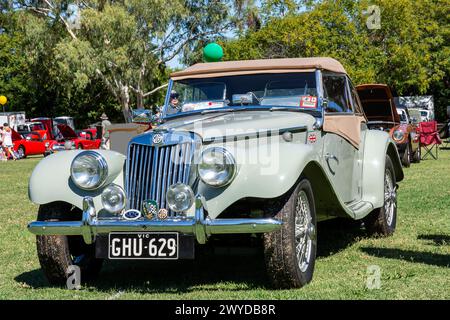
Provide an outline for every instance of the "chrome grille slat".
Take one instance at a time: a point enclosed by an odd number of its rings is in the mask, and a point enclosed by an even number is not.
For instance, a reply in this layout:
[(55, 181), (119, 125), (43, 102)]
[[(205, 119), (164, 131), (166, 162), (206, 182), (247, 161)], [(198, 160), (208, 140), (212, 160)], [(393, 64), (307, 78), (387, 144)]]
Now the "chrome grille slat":
[(161, 188), (162, 174), (164, 157), (166, 148), (159, 148), (159, 159), (157, 176), (155, 177), (157, 180), (156, 195), (156, 199), (159, 204), (161, 204)]
[[(179, 182), (188, 184), (190, 175), (192, 160), (195, 148), (193, 143), (184, 141), (183, 143), (165, 146), (166, 145), (155, 146), (130, 143), (126, 168), (126, 178), (125, 185), (128, 201), (128, 208), (142, 210), (142, 202), (148, 199), (156, 201), (161, 209), (167, 206), (165, 197), (168, 187), (172, 184)], [(176, 216), (176, 213), (169, 210), (169, 215), (172, 217)]]
[[(137, 145), (134, 149), (133, 147), (133, 155), (135, 160), (132, 166), (132, 170), (131, 177), (132, 177), (135, 182), (136, 180), (136, 168), (138, 160), (138, 154), (140, 154), (136, 151), (138, 150)], [(132, 184), (132, 188), (131, 193), (132, 197), (131, 199), (131, 203), (134, 207), (135, 197), (135, 193), (136, 183), (134, 184)]]
[(158, 162), (159, 148), (154, 148), (149, 150), (153, 150), (153, 159), (152, 164), (151, 185), (152, 185), (151, 189), (151, 193), (150, 198), (156, 200), (156, 191), (157, 175), (158, 165), (157, 167)]
[(168, 186), (166, 182), (167, 180), (168, 171), (168, 167), (170, 164), (170, 156), (171, 150), (168, 149), (170, 148), (166, 148), (165, 154), (164, 157), (164, 165), (162, 179), (161, 193), (162, 191), (161, 200), (161, 207), (165, 208), (166, 207), (165, 202), (166, 202), (165, 191), (165, 189), (166, 191)]
[(137, 173), (140, 173), (142, 172), (143, 159), (144, 154), (142, 153), (141, 152), (141, 147), (140, 145), (138, 149), (139, 157), (138, 155), (139, 160), (137, 162), (137, 166), (136, 171), (137, 175), (136, 176), (136, 177), (139, 182), (136, 187), (136, 193), (135, 191), (136, 196), (135, 205), (138, 206), (141, 201), (142, 197), (141, 196), (142, 190), (144, 186), (142, 182), (143, 176), (143, 175)]
[(193, 149), (191, 145), (186, 145), (186, 149), (184, 162), (183, 175), (183, 183), (186, 183), (187, 179), (188, 181), (190, 165), (190, 160), (192, 157), (191, 151)]
[(176, 182), (177, 183), (182, 182), (183, 174), (182, 170), (183, 170), (184, 165), (183, 164), (184, 159), (183, 155), (185, 154), (186, 145), (183, 144), (180, 146), (181, 150), (181, 155), (180, 160), (178, 166), (178, 176)]
[[(148, 154), (147, 152), (143, 152), (142, 161), (140, 169), (142, 174), (141, 175), (140, 181), (142, 181), (141, 191), (140, 196), (140, 200), (137, 205), (138, 207), (142, 207), (141, 206), (142, 201), (146, 198), (146, 181), (148, 174), (146, 174), (147, 168), (149, 167), (145, 164), (147, 164), (147, 160)], [(144, 149), (145, 148), (141, 147), (141, 150), (144, 151)]]
[(180, 160), (180, 155), (179, 157), (180, 149), (181, 145), (177, 145), (175, 148), (175, 157), (173, 165), (174, 167), (174, 171), (172, 180), (172, 184), (176, 183), (177, 181), (178, 172), (177, 167)]

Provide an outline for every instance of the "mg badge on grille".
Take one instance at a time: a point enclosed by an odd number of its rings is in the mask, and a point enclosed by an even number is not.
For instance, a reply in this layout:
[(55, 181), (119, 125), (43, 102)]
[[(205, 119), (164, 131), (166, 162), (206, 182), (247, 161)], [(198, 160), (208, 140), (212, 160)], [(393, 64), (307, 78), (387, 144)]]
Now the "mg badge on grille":
[(159, 144), (163, 143), (164, 137), (162, 134), (155, 134), (152, 139), (153, 144)]
[(145, 216), (149, 219), (151, 219), (157, 215), (158, 211), (158, 205), (156, 201), (152, 200), (144, 200), (142, 204), (142, 209)]

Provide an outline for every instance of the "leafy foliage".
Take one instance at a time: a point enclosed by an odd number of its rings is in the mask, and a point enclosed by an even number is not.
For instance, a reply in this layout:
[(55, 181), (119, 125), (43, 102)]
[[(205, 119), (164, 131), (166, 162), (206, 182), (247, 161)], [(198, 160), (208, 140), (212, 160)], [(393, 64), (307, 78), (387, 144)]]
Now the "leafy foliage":
[[(153, 106), (163, 103), (163, 90), (159, 90), (167, 81), (170, 71), (165, 63), (174, 59), (190, 64), (202, 61), (202, 49), (208, 42), (217, 41), (224, 46), (225, 60), (259, 58), (330, 56), (342, 61), (355, 83), (379, 82), (391, 85), (399, 95), (434, 94), (437, 116), (444, 120), (446, 106), (449, 100), (449, 19), (448, 0), (361, 0), (357, 1), (349, 0), (238, 0), (230, 1), (208, 0), (173, 0), (169, 2), (161, 0), (90, 0), (77, 2), (66, 0), (0, 0), (0, 92), (9, 98), (6, 110), (25, 110), (29, 116), (75, 115), (84, 124), (97, 121), (100, 114), (105, 111), (115, 122), (128, 117), (128, 108)], [(381, 29), (368, 29), (366, 23), (370, 13), (366, 11), (370, 5), (378, 5), (381, 10)], [(230, 35), (237, 37), (227, 40)]]
[[(448, 83), (450, 51), (449, 53), (448, 1), (442, 0), (427, 0), (413, 1), (407, 0), (391, 1), (387, 0), (367, 1), (326, 0), (305, 2), (301, 10), (293, 4), (280, 6), (283, 1), (268, 1), (269, 5), (278, 4), (285, 14), (281, 17), (277, 14), (267, 17), (267, 21), (263, 27), (256, 31), (249, 30), (241, 38), (222, 42), (225, 48), (225, 60), (264, 58), (330, 56), (340, 60), (356, 83), (387, 83), (400, 95), (408, 95), (436, 93), (437, 114), (442, 116), (449, 97), (448, 92), (444, 89)], [(366, 23), (368, 16), (366, 12), (368, 5), (378, 5), (381, 10), (381, 29), (368, 29)]]

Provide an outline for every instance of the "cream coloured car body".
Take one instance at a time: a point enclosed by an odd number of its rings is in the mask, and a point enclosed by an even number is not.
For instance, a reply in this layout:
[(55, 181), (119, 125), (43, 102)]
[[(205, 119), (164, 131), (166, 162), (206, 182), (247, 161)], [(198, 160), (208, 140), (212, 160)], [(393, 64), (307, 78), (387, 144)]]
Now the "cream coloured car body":
[[(216, 188), (207, 185), (195, 176), (189, 183), (194, 189), (196, 196), (201, 198), (209, 219), (221, 218), (230, 207), (237, 211), (231, 214), (236, 215), (249, 212), (240, 212), (248, 200), (265, 203), (285, 194), (295, 186), (300, 177), (306, 177), (312, 184), (317, 214), (320, 220), (340, 216), (360, 219), (384, 204), (384, 184), (386, 155), (390, 156), (394, 166), (397, 182), (404, 178), (397, 149), (387, 133), (376, 130), (368, 130), (363, 114), (344, 113), (326, 114), (323, 108), (327, 101), (324, 97), (322, 77), (323, 70), (316, 68), (314, 72), (316, 79), (318, 99), (317, 109), (312, 112), (299, 109), (268, 108), (216, 110), (171, 116), (163, 115), (164, 123), (156, 129), (131, 138), (130, 143), (154, 147), (153, 136), (158, 134), (169, 140), (173, 137), (190, 136), (197, 146), (195, 159), (204, 149), (215, 146), (225, 147), (236, 159), (237, 172), (233, 181), (228, 185)], [(84, 197), (91, 196), (100, 217), (102, 212), (101, 192), (110, 182), (125, 187), (126, 155), (113, 151), (99, 150), (106, 160), (109, 168), (109, 178), (101, 188), (90, 192), (78, 189), (70, 180), (70, 165), (73, 159), (80, 151), (61, 152), (42, 160), (35, 169), (30, 179), (29, 192), (31, 201), (41, 204), (57, 201), (65, 201), (81, 209)], [(349, 95), (351, 82), (346, 75), (342, 73), (343, 67), (335, 60), (329, 67), (340, 76), (346, 77), (346, 95)], [(173, 80), (169, 84), (165, 103), (167, 111)], [(317, 61), (308, 61), (308, 68), (316, 65)], [(256, 61), (258, 69), (266, 61)], [(204, 77), (216, 76), (213, 72)], [(200, 77), (196, 74), (187, 76)], [(159, 177), (148, 177), (155, 180)]]
[[(223, 188), (212, 188), (200, 182), (196, 191), (205, 198), (205, 206), (210, 218), (216, 218), (233, 203), (245, 198), (273, 199), (289, 191), (302, 174), (308, 176), (316, 190), (319, 220), (337, 216), (348, 216), (355, 219), (362, 218), (375, 208), (382, 206), (384, 201), (383, 184), (385, 155), (390, 154), (396, 168), (398, 180), (402, 178), (401, 168), (395, 146), (386, 133), (378, 131), (363, 130), (359, 151), (355, 148), (356, 157), (352, 163), (357, 164), (356, 168), (350, 168), (352, 174), (346, 174), (335, 180), (331, 171), (338, 172), (344, 169), (332, 164), (325, 156), (337, 142), (341, 144), (340, 150), (352, 149), (348, 146), (342, 147), (346, 140), (334, 134), (324, 132), (318, 129), (315, 117), (305, 113), (285, 111), (243, 111), (239, 112), (212, 114), (205, 116), (199, 115), (170, 121), (158, 128), (158, 132), (194, 132), (203, 142), (203, 149), (214, 146), (224, 146), (233, 154), (238, 165), (236, 178), (231, 184)], [(83, 197), (88, 196), (93, 197), (95, 206), (100, 212), (102, 207), (101, 196), (102, 188), (95, 191), (87, 191), (77, 188), (70, 180), (70, 165), (74, 157), (81, 151), (75, 150), (54, 154), (42, 160), (35, 168), (30, 179), (29, 190), (30, 199), (36, 203), (41, 204), (57, 201), (63, 201), (81, 208)], [(109, 177), (104, 186), (114, 183), (124, 187), (124, 176), (123, 172), (126, 156), (117, 152), (105, 150), (96, 150), (107, 160)], [(263, 147), (275, 146), (274, 151), (266, 156), (262, 164), (258, 158), (258, 151)], [(292, 141), (285, 140), (279, 130), (292, 132)], [(151, 136), (155, 133), (151, 131), (137, 137), (151, 140)], [(236, 136), (240, 139), (223, 142), (220, 138)], [(313, 143), (308, 139), (312, 134), (317, 139)], [(267, 139), (267, 132), (274, 132), (273, 136)], [(344, 159), (339, 159), (341, 164), (346, 165)], [(254, 133), (260, 134), (259, 138), (255, 138)]]

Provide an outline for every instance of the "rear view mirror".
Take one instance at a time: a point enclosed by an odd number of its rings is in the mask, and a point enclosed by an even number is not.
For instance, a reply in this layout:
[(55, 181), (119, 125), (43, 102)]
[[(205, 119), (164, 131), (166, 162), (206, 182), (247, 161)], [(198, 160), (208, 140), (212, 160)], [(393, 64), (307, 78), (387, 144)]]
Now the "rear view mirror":
[(132, 112), (132, 122), (135, 123), (143, 123), (147, 124), (152, 122), (152, 114), (151, 110), (145, 109), (133, 109)]

